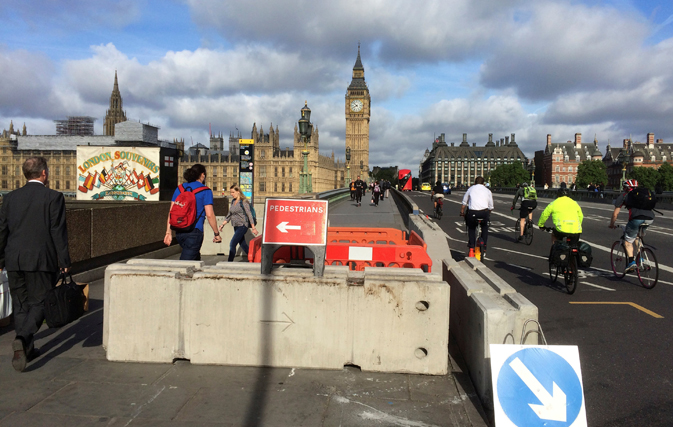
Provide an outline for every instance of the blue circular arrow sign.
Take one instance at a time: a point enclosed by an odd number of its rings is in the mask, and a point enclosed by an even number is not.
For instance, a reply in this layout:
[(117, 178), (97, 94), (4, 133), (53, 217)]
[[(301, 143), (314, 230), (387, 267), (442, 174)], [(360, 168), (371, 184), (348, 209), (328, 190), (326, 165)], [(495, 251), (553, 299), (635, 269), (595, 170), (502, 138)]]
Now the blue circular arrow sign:
[(563, 357), (552, 351), (537, 347), (523, 349), (511, 355), (505, 362), (499, 372), (497, 380), (497, 393), (502, 409), (511, 422), (517, 426), (538, 427), (563, 427), (572, 425), (579, 415), (583, 401), (582, 385), (578, 376), (574, 369)]

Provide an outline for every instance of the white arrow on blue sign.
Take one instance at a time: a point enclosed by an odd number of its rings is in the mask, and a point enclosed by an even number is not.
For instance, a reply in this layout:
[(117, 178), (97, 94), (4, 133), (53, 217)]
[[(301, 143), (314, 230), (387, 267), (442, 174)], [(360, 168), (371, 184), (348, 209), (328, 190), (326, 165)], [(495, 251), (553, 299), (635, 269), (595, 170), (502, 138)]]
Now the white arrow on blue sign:
[(587, 425), (578, 349), (577, 346), (534, 346), (512, 345), (490, 345), (493, 385), (494, 407), (496, 426), (535, 427), (578, 427)]

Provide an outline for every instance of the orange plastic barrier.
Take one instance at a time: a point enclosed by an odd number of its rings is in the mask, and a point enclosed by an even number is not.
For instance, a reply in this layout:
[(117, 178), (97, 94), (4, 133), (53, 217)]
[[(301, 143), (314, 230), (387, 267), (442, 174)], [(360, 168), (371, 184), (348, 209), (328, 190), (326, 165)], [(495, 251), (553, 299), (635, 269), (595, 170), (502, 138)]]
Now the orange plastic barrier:
[[(407, 241), (405, 231), (393, 229), (376, 229), (341, 227), (329, 227), (328, 232), (328, 242), (326, 248), (326, 265), (348, 265), (351, 270), (362, 271), (368, 266), (403, 268), (420, 268), (427, 272), (431, 271), (432, 261), (427, 253), (427, 245), (417, 233), (412, 230)], [(313, 262), (312, 258), (305, 258), (304, 247), (296, 246), (282, 246), (274, 254), (272, 263), (289, 263), (293, 261), (306, 261)], [(248, 257), (249, 262), (261, 263), (261, 247), (262, 237), (258, 236), (250, 241)]]
[(402, 230), (387, 228), (375, 228), (349, 227), (328, 227), (328, 242), (367, 244), (385, 244), (406, 245), (407, 241), (406, 232)]

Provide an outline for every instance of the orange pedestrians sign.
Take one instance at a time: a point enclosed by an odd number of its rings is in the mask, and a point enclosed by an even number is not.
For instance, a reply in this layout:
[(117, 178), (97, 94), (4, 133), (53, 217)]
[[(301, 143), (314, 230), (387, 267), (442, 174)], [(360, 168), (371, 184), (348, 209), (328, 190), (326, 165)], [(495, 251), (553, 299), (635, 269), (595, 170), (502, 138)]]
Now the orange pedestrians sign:
[(322, 200), (278, 199), (267, 199), (265, 206), (264, 227), (262, 244), (278, 244), (312, 246), (326, 245), (327, 239), (328, 201)]

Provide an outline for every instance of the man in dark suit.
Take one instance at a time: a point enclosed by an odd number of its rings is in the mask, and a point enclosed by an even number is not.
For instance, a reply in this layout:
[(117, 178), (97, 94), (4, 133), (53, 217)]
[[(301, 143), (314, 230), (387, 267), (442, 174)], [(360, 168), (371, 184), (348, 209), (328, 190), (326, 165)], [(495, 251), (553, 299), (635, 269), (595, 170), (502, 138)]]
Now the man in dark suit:
[(63, 272), (68, 272), (70, 264), (66, 223), (65, 202), (63, 194), (48, 188), (49, 171), (45, 157), (33, 157), (26, 160), (23, 165), (23, 172), (28, 182), (25, 186), (6, 195), (0, 209), (0, 270), (7, 269), (13, 307), (16, 337), (12, 344), (14, 353), (12, 363), (15, 370), (23, 372), (28, 362), (39, 355), (34, 346), (34, 335), (40, 328), (44, 320), (44, 301), (47, 293), (56, 281), (59, 269)]

